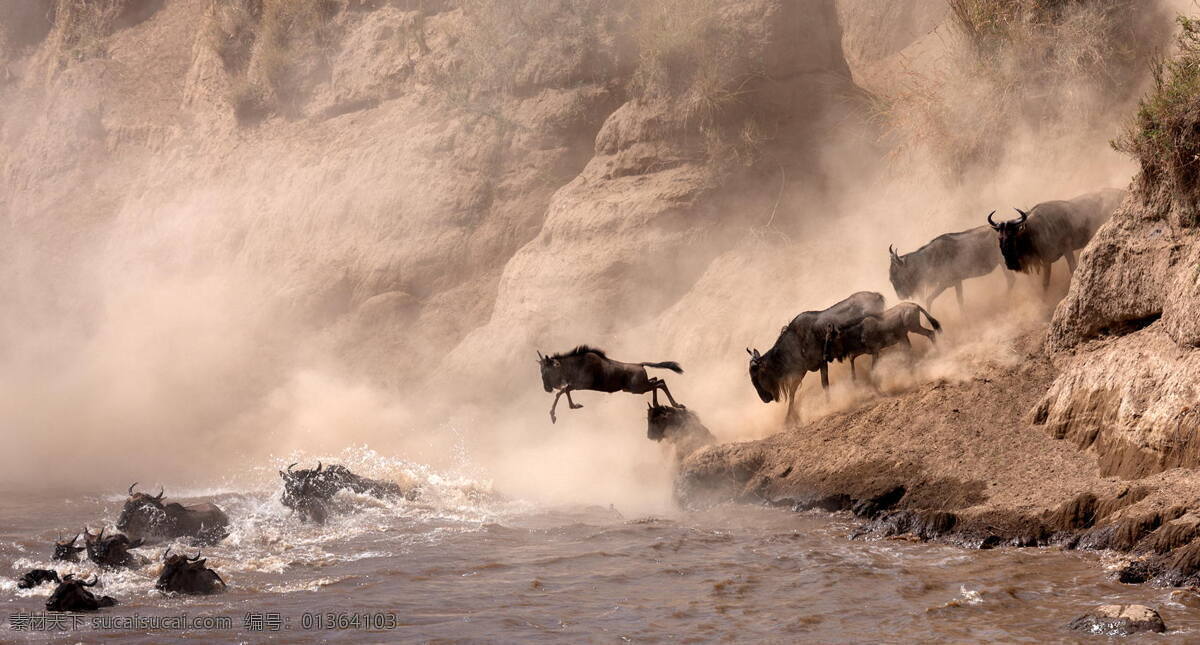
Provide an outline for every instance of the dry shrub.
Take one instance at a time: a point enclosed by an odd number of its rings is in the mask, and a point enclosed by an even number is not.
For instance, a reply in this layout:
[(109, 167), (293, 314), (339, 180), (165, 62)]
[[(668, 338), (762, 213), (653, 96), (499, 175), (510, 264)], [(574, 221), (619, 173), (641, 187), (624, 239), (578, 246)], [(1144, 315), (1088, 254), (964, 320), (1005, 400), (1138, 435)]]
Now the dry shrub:
[(762, 59), (752, 53), (760, 50), (750, 41), (750, 35), (733, 21), (724, 19), (722, 9), (729, 4), (721, 0), (649, 0), (640, 6), (635, 35), (639, 57), (631, 82), (632, 93), (643, 100), (669, 102), (684, 128), (697, 130), (703, 138), (706, 157), (734, 166), (753, 166), (760, 158), (762, 148), (770, 138), (763, 127), (750, 98), (758, 81), (766, 77)]
[(1113, 144), (1116, 149), (1133, 157), (1140, 163), (1143, 184), (1166, 188), (1178, 204), (1194, 215), (1187, 220), (1194, 221), (1195, 204), (1200, 196), (1200, 104), (1200, 21), (1180, 16), (1178, 20), (1180, 30), (1177, 40), (1177, 52), (1170, 58), (1156, 60), (1153, 66), (1154, 87), (1141, 100), (1135, 117)]
[(55, 8), (53, 37), (56, 41), (56, 49), (59, 63), (63, 64), (69, 60), (81, 61), (89, 58), (102, 57), (107, 54), (106, 41), (117, 19), (123, 12), (125, 3), (121, 0), (58, 0)]
[(927, 151), (952, 177), (962, 177), (965, 169), (999, 164), (1014, 134), (1033, 126), (1046, 141), (1084, 124), (1104, 124), (1105, 116), (1132, 103), (1137, 79), (1154, 53), (1148, 46), (1162, 30), (1163, 14), (1123, 0), (951, 0), (952, 25), (959, 36), (938, 74), (911, 74), (875, 102), (876, 115), (883, 124), (898, 155)]
[(615, 66), (619, 66), (619, 48), (613, 46), (613, 36), (627, 18), (626, 0), (564, 0), (558, 3), (539, 0), (462, 0), (464, 22), (462, 32), (455, 46), (455, 60), (442, 82), (455, 103), (485, 111), (496, 109), (499, 98), (508, 95), (525, 96), (543, 87), (601, 80), (610, 77)]
[(239, 120), (244, 123), (256, 121), (276, 111), (295, 112), (316, 71), (327, 65), (337, 40), (333, 20), (339, 6), (332, 0), (212, 0), (207, 31), (209, 45), (220, 58), (230, 78), (230, 102)]

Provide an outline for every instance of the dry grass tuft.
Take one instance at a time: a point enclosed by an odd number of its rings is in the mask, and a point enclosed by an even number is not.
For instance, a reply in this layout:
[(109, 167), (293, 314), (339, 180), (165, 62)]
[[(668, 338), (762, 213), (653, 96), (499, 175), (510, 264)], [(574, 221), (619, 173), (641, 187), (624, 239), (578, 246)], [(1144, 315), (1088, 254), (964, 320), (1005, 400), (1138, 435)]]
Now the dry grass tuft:
[(337, 36), (333, 21), (340, 6), (332, 0), (211, 0), (207, 33), (208, 44), (220, 58), (231, 80), (229, 100), (239, 120), (244, 123), (257, 121), (275, 112), (294, 112), (303, 94), (303, 89), (314, 70), (328, 63)]
[(1109, 112), (1127, 107), (1133, 100), (1134, 80), (1141, 75), (1152, 54), (1144, 44), (1162, 30), (1162, 15), (1122, 0), (951, 0), (952, 24), (961, 40), (946, 62), (944, 75), (912, 75), (886, 96), (876, 97), (874, 108), (877, 119), (883, 124), (897, 155), (925, 151), (958, 178), (965, 169), (999, 164), (1014, 134), (1032, 126), (1047, 140), (1057, 136), (1056, 128), (1077, 128), (1080, 123), (1102, 123)]
[(1113, 144), (1116, 149), (1135, 158), (1140, 164), (1143, 184), (1156, 184), (1164, 188), (1193, 215), (1190, 220), (1195, 221), (1195, 209), (1200, 196), (1200, 20), (1180, 16), (1178, 20), (1180, 30), (1177, 39), (1178, 50), (1170, 59), (1157, 59), (1153, 66), (1154, 87), (1141, 101), (1135, 117)]

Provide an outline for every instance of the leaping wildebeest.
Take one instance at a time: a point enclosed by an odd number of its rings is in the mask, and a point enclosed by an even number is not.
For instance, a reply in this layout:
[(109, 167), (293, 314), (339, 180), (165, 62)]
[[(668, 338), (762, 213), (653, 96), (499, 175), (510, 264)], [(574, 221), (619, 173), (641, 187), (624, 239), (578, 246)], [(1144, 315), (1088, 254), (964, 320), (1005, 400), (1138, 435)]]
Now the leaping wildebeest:
[(163, 490), (157, 496), (135, 491), (136, 481), (128, 489), (129, 496), (116, 523), (117, 528), (135, 539), (142, 538), (147, 544), (162, 539), (193, 537), (198, 543), (214, 544), (228, 535), (228, 517), (222, 509), (211, 503), (203, 503), (186, 506), (176, 503), (163, 503)]
[(604, 351), (583, 344), (568, 352), (545, 357), (538, 351), (538, 360), (545, 392), (551, 392), (558, 388), (550, 412), (552, 423), (556, 422), (556, 406), (560, 397), (566, 394), (570, 410), (584, 407), (572, 401), (571, 392), (575, 390), (589, 390), (611, 393), (621, 391), (637, 394), (652, 393), (652, 405), (658, 406), (657, 391), (661, 389), (674, 407), (682, 407), (674, 400), (662, 378), (649, 376), (645, 368), (650, 367), (670, 370), (680, 375), (684, 371), (675, 361), (630, 363), (620, 362), (607, 357)]
[[(847, 326), (839, 327), (831, 324), (827, 325), (824, 352), (826, 361), (849, 360), (853, 378), (855, 374), (854, 359), (867, 353), (872, 356), (872, 369), (881, 350), (896, 344), (902, 344), (911, 350), (911, 342), (908, 337), (909, 332), (927, 337), (931, 343), (936, 343), (936, 334), (941, 331), (941, 324), (919, 305), (905, 301), (889, 308), (880, 315), (869, 315)], [(923, 314), (933, 329), (927, 329), (922, 326), (920, 318)]]
[(829, 323), (839, 327), (852, 324), (867, 315), (883, 313), (885, 296), (876, 292), (863, 291), (855, 293), (825, 310), (804, 312), (796, 316), (787, 326), (783, 327), (774, 345), (765, 353), (747, 348), (750, 358), (749, 372), (753, 386), (764, 403), (787, 400), (788, 405), (786, 419), (792, 419), (794, 412), (795, 394), (807, 372), (820, 370), (822, 387), (828, 390), (828, 365), (824, 357), (825, 332)]
[[(927, 308), (932, 308), (933, 301), (944, 291), (950, 287), (954, 288), (960, 310), (964, 307), (962, 281), (984, 276), (1003, 265), (1004, 260), (996, 244), (994, 235), (986, 225), (966, 230), (940, 235), (913, 252), (900, 255), (889, 245), (890, 262), (889, 277), (899, 299), (904, 300), (920, 296)], [(1010, 288), (1016, 278), (1004, 271), (1005, 278)]]
[(1096, 231), (1112, 214), (1126, 196), (1126, 190), (1104, 189), (1065, 201), (1059, 200), (1040, 203), (1027, 212), (1016, 208), (1020, 218), (997, 223), (988, 215), (988, 222), (998, 234), (999, 247), (1008, 270), (1027, 273), (1037, 269), (1043, 272), (1043, 290), (1048, 289), (1052, 263), (1065, 256), (1071, 274), (1076, 266), (1075, 251), (1086, 246)]

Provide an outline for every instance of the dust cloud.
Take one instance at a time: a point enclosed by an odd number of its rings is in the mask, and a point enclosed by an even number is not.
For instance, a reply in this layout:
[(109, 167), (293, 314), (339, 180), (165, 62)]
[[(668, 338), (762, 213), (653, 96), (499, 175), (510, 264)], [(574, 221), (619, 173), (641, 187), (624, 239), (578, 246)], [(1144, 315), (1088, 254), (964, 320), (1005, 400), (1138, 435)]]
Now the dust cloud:
[[(834, 97), (820, 118), (821, 138), (764, 135), (764, 160), (728, 185), (697, 194), (712, 203), (654, 206), (655, 212), (685, 212), (667, 233), (645, 229), (649, 241), (597, 218), (570, 257), (599, 264), (587, 281), (548, 288), (522, 277), (562, 262), (552, 247), (571, 233), (542, 222), (548, 212), (611, 208), (617, 197), (588, 195), (588, 182), (621, 176), (584, 165), (603, 117), (577, 126), (585, 151), (522, 166), (509, 158), (568, 144), (536, 140), (549, 135), (513, 128), (520, 143), (503, 143), (503, 122), (463, 110), (449, 118), (414, 103), (344, 116), (268, 120), (252, 129), (223, 121), (204, 93), (216, 57), (180, 55), (189, 86), (124, 99), (187, 105), (202, 136), (170, 138), (183, 125), (150, 118), (142, 130), (94, 106), (112, 95), (80, 65), (43, 81), (34, 73), (4, 91), (21, 97), (42, 89), (64, 104), (45, 116), (34, 99), (4, 103), (5, 152), (22, 156), (4, 181), (34, 186), (0, 202), (11, 226), (0, 237), (13, 252), (2, 261), (8, 307), (0, 326), (0, 418), (5, 427), (0, 479), (6, 487), (78, 486), (117, 491), (133, 480), (171, 485), (263, 485), (285, 459), (326, 456), (356, 445), (490, 485), (501, 494), (549, 503), (613, 504), (620, 510), (665, 511), (671, 502), (669, 458), (644, 436), (646, 397), (585, 392), (551, 424), (534, 357), (586, 342), (622, 361), (680, 361), (684, 375), (663, 374), (677, 399), (694, 409), (722, 442), (760, 437), (781, 429), (783, 405), (762, 405), (748, 382), (746, 346), (766, 350), (792, 315), (825, 307), (857, 290), (875, 290), (897, 302), (887, 278), (889, 243), (906, 253), (944, 232), (981, 225), (987, 214), (1127, 183), (1135, 167), (1108, 147), (1150, 77), (1146, 67), (1134, 65), (1131, 78), (1102, 78), (1066, 60), (1053, 85), (1021, 84), (1004, 68), (992, 79), (972, 73), (970, 43), (948, 18), (930, 34), (909, 34), (913, 46), (852, 73), (866, 90)], [(880, 361), (877, 383), (889, 394), (936, 379), (965, 380), (982, 363), (1016, 364), (1015, 339), (1044, 323), (1066, 284), (1061, 272), (1048, 297), (1025, 275), (1009, 293), (998, 272), (967, 283), (965, 315), (945, 293), (932, 308), (947, 330), (934, 349), (918, 338), (914, 364), (895, 354)], [(835, 364), (828, 401), (811, 373), (798, 396), (808, 420), (880, 396)], [(137, 163), (108, 164), (123, 137), (160, 137), (166, 142), (139, 148)], [(628, 247), (661, 251), (650, 275), (627, 271), (619, 251)], [(133, 37), (152, 29), (180, 29), (167, 13), (110, 38), (150, 48)], [(64, 144), (79, 115), (98, 120), (104, 136)], [(478, 169), (507, 163), (505, 180), (485, 186)], [(994, 111), (1007, 116), (982, 135), (966, 131)], [(571, 165), (587, 179), (531, 176)], [(673, 200), (660, 185), (652, 196), (631, 190), (627, 200)], [(604, 115), (622, 103), (611, 97), (585, 106)], [(1154, 25), (1146, 42), (1166, 43), (1170, 30)], [(67, 186), (51, 165), (78, 166)], [(453, 13), (429, 18), (440, 29), (453, 28)], [(699, 170), (687, 170), (663, 183), (693, 181)], [(729, 177), (702, 161), (708, 182)], [(351, 68), (356, 59), (344, 52), (335, 64)], [(1126, 96), (1108, 95), (1115, 85), (1133, 88)], [(978, 155), (946, 153), (958, 145)], [(448, 46), (430, 35), (428, 49)], [(539, 327), (518, 324), (545, 315)], [(112, 217), (88, 216), (104, 206)]]

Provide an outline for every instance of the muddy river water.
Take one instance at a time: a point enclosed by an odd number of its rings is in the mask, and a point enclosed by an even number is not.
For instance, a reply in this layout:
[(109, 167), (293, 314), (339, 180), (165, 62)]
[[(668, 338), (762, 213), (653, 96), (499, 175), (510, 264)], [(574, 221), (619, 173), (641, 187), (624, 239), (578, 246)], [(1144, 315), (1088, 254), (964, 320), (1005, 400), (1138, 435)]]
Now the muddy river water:
[[(895, 540), (848, 539), (856, 526), (852, 518), (734, 505), (702, 511), (633, 516), (609, 507), (547, 507), (501, 497), (474, 483), (423, 472), (421, 499), (388, 503), (348, 495), (338, 503), (357, 512), (338, 516), (325, 526), (302, 525), (278, 501), (279, 489), (179, 491), (179, 498), (213, 499), (233, 517), (233, 533), (221, 544), (203, 551), (231, 588), (223, 595), (198, 598), (168, 598), (153, 590), (157, 564), (119, 573), (101, 572), (97, 591), (116, 597), (121, 605), (76, 620), (69, 632), (13, 629), (24, 624), (21, 611), (37, 615), (53, 585), (20, 591), (13, 578), (31, 567), (93, 574), (92, 565), (49, 562), (50, 543), (61, 533), (116, 520), (125, 492), (38, 494), (5, 491), (0, 497), (0, 641), (156, 643), (178, 639), (212, 642), (399, 642), (403, 641), (706, 642), (1095, 642), (1066, 630), (1065, 624), (1091, 606), (1106, 603), (1143, 603), (1158, 608), (1172, 632), (1121, 639), (1125, 642), (1200, 642), (1200, 609), (1172, 591), (1113, 582), (1105, 554), (1041, 549), (970, 551), (950, 546)], [(91, 622), (98, 618), (183, 616), (209, 623), (153, 629)], [(138, 550), (156, 561), (166, 544)]]

